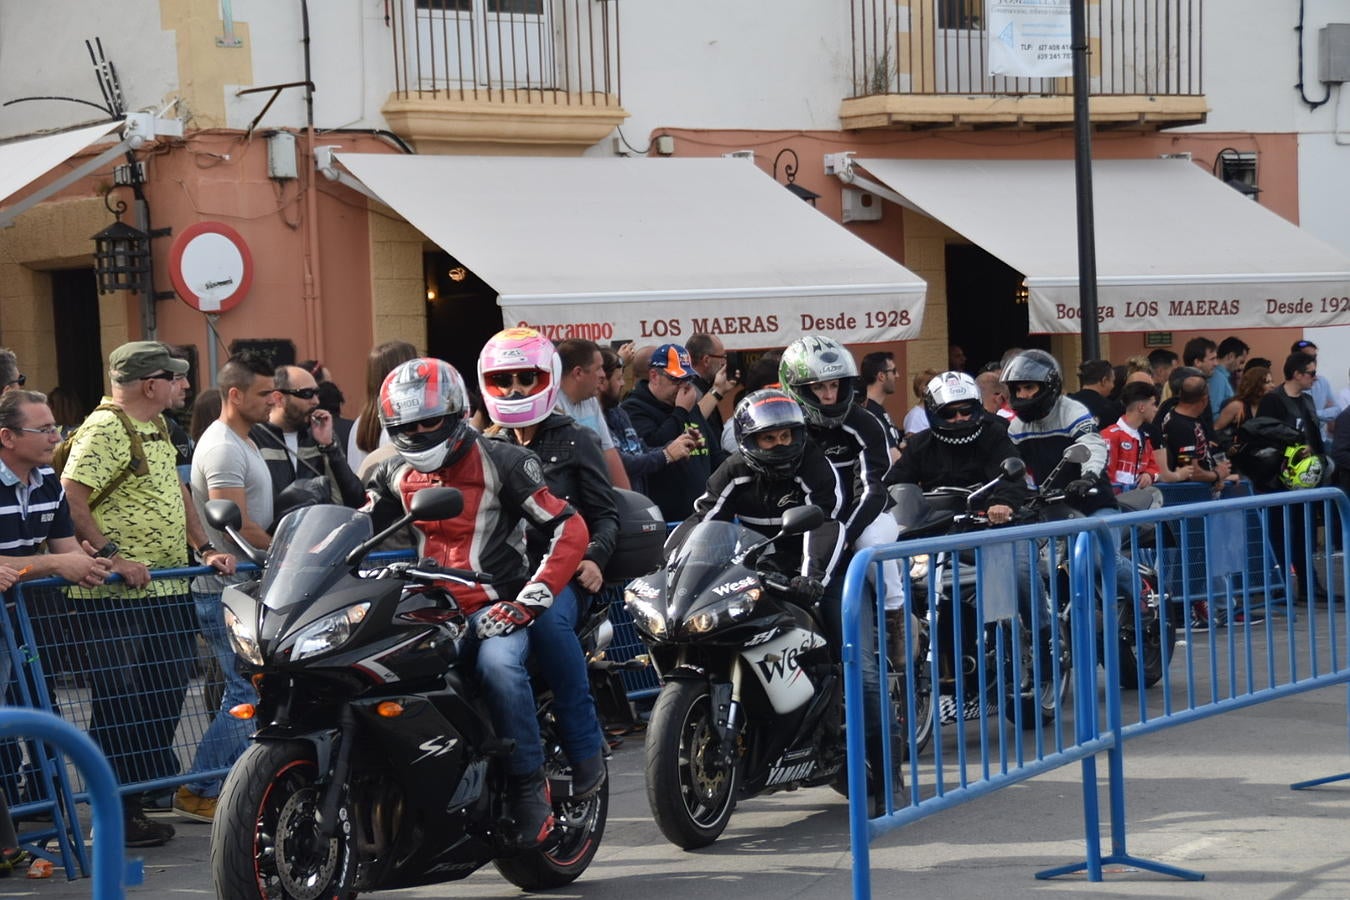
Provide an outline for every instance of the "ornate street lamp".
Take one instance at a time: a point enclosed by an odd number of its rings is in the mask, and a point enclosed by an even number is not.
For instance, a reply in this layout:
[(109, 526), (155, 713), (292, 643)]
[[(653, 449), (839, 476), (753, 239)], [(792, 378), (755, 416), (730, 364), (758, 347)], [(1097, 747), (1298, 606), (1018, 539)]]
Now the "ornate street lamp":
[(123, 291), (143, 292), (150, 269), (150, 234), (123, 223), (120, 218), (127, 208), (125, 202), (119, 200), (114, 208), (105, 194), (105, 203), (118, 220), (93, 236), (95, 269), (99, 294)]

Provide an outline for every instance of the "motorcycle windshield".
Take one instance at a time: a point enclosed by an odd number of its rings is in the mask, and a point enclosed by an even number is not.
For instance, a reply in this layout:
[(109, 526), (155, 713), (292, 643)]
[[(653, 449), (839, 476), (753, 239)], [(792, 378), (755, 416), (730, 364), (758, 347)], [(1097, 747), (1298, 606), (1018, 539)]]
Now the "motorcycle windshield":
[(711, 589), (726, 582), (733, 582), (746, 576), (745, 570), (732, 562), (739, 553), (763, 540), (761, 536), (735, 524), (708, 520), (695, 526), (669, 564), (667, 595), (672, 618), (680, 620), (697, 611), (699, 607), (722, 598)]
[(260, 592), (264, 605), (270, 610), (281, 611), (298, 603), (306, 602), (326, 590), (335, 582), (351, 571), (345, 560), (351, 551), (373, 535), (373, 524), (368, 515), (346, 507), (334, 505), (316, 505), (294, 510), (283, 519), (275, 534), (264, 573)]

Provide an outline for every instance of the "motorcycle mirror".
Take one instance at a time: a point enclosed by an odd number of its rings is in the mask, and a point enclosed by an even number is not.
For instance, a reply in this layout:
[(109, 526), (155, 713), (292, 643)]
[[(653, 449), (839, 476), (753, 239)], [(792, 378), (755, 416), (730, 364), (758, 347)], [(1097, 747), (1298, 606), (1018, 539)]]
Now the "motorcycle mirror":
[(1015, 482), (1024, 481), (1026, 476), (1026, 466), (1024, 461), (1016, 457), (1011, 457), (1004, 460), (1001, 465), (1001, 469), (1004, 480)]
[(823, 510), (817, 506), (810, 505), (788, 509), (782, 517), (781, 533), (785, 535), (798, 535), (819, 527), (824, 524), (826, 518)]
[(391, 535), (414, 520), (429, 521), (454, 518), (463, 512), (463, 499), (460, 490), (448, 487), (424, 488), (413, 494), (407, 513), (353, 550), (346, 559), (348, 565), (356, 565), (375, 547)]
[(239, 530), (242, 526), (242, 514), (237, 504), (231, 500), (218, 499), (208, 501), (204, 507), (204, 518), (209, 525), (219, 531), (225, 532), (251, 561), (260, 566), (264, 564), (266, 557), (265, 552), (253, 546), (241, 535)]
[(216, 499), (207, 501), (204, 507), (204, 517), (210, 526), (219, 531), (225, 531), (229, 528), (239, 529), (242, 525), (242, 519), (240, 509), (234, 501), (223, 499)]
[(456, 518), (463, 510), (463, 500), (461, 492), (455, 488), (443, 487), (422, 489), (414, 494), (410, 503), (410, 512), (413, 520), (429, 521)]
[(1091, 451), (1086, 445), (1075, 443), (1070, 445), (1065, 450), (1063, 454), (1063, 460), (1067, 462), (1080, 465), (1088, 461), (1091, 455)]

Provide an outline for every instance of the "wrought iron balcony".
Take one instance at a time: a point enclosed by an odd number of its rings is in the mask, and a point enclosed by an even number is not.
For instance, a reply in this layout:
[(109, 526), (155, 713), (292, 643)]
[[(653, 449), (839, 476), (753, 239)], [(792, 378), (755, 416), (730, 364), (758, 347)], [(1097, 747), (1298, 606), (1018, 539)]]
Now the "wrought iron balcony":
[(604, 137), (628, 115), (621, 107), (619, 85), (618, 0), (391, 0), (391, 29), (395, 67), (395, 90), (382, 110), (391, 127), (425, 152), (577, 153)]
[[(1033, 78), (996, 75), (989, 73), (989, 40), (982, 0), (852, 0), (853, 95), (842, 102), (841, 117), (846, 128), (943, 128), (1014, 127), (1037, 128), (1066, 126), (1072, 122), (1072, 81), (1068, 78)], [(1204, 0), (1087, 0), (1091, 117), (1096, 126), (1161, 128), (1204, 122), (1207, 109), (1203, 94), (1201, 41)]]

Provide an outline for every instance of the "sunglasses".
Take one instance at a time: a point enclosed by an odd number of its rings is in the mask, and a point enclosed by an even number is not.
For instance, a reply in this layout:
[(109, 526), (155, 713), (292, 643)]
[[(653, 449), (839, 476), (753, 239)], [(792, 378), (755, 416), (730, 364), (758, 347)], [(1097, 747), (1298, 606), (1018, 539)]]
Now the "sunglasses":
[(942, 408), (937, 411), (938, 416), (942, 419), (947, 421), (951, 421), (959, 415), (969, 418), (975, 416), (979, 408), (978, 404), (970, 403), (957, 405), (950, 405)]
[(59, 426), (53, 424), (37, 428), (27, 427), (19, 427), (14, 430), (26, 433), (44, 435), (48, 437), (61, 434)]
[(319, 392), (317, 388), (305, 388), (303, 389), (277, 389), (279, 393), (305, 400), (315, 399)]
[(532, 370), (519, 370), (521, 371), (489, 373), (486, 377), (489, 384), (500, 390), (509, 390), (515, 382), (527, 389), (533, 388), (539, 380), (539, 372)]
[(387, 431), (392, 435), (420, 432), (432, 432), (441, 428), (445, 421), (445, 415), (435, 418), (388, 426)]
[(22, 374), (18, 374), (15, 380), (6, 383), (3, 387), (16, 386), (23, 387), (26, 383), (26, 375)]
[(172, 381), (180, 379), (186, 379), (186, 375), (180, 375), (170, 372), (164, 372), (143, 376), (138, 380), (144, 381), (149, 380), (159, 380)]

